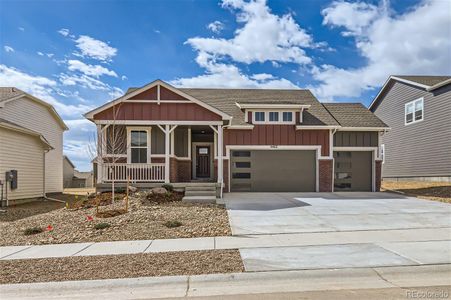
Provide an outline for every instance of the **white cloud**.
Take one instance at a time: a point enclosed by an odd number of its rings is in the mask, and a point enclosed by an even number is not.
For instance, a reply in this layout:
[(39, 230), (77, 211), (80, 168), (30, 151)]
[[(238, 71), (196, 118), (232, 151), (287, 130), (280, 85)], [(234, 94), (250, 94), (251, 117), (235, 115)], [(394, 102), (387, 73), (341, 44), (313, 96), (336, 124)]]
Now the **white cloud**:
[(207, 25), (207, 29), (211, 30), (213, 33), (218, 34), (224, 29), (224, 24), (222, 22), (218, 21), (215, 21)]
[(77, 48), (81, 51), (81, 55), (85, 56), (102, 61), (109, 61), (117, 54), (117, 49), (110, 46), (104, 42), (85, 35), (81, 35), (78, 39), (75, 40)]
[(52, 53), (47, 53), (47, 55), (46, 53), (47, 57), (51, 58), (55, 55)]
[(162, 33), (161, 32), (160, 30), (154, 29), (153, 31), (158, 34)]
[(44, 56), (44, 53), (43, 53), (39, 51), (36, 53), (40, 56)]
[(214, 38), (206, 38), (196, 37), (188, 39), (186, 43), (192, 46), (198, 53), (198, 63), (206, 60), (219, 59), (223, 57), (229, 57), (234, 61), (249, 64), (255, 62), (275, 61), (282, 62), (294, 62), (300, 64), (307, 64), (312, 61), (306, 54), (303, 48), (311, 48), (316, 47), (311, 36), (302, 28), (296, 23), (291, 14), (287, 14), (282, 16), (278, 16), (272, 13), (264, 0), (259, 0), (246, 2), (241, 0), (223, 0), (222, 7), (237, 11), (236, 16), (238, 23), (244, 23), (243, 27), (236, 30), (235, 35), (232, 39)]
[(18, 27), (19, 30), (23, 32), (24, 31), (25, 31), (24, 27)]
[(107, 92), (111, 98), (116, 98), (123, 95), (124, 93), (120, 88), (114, 87), (110, 85), (92, 77), (84, 74), (79, 75), (73, 74), (68, 74), (62, 73), (58, 76), (60, 83), (64, 86), (71, 87), (75, 87), (75, 86), (93, 90), (102, 91)]
[(12, 47), (5, 45), (4, 48), (5, 51), (8, 52), (14, 52), (15, 51)]
[(325, 25), (343, 28), (343, 33), (353, 38), (357, 49), (362, 57), (367, 61), (365, 66), (358, 68), (340, 68), (329, 65), (324, 65), (312, 70), (313, 77), (321, 83), (313, 88), (316, 95), (325, 100), (330, 100), (336, 97), (356, 97), (366, 90), (373, 89), (381, 85), (392, 74), (430, 75), (451, 74), (451, 20), (450, 16), (451, 2), (447, 1), (430, 1), (423, 1), (423, 2), (400, 15), (394, 15), (383, 3), (378, 7), (360, 2), (354, 3), (342, 2), (334, 2), (327, 8), (322, 11)]
[(76, 165), (78, 170), (84, 171), (88, 171), (92, 169), (92, 166), (90, 162), (94, 157), (96, 151), (91, 151), (95, 143), (96, 129), (94, 124), (86, 119), (73, 119), (71, 120), (64, 120), (69, 127), (69, 131), (66, 131), (64, 135), (64, 154), (69, 156), (72, 162)]
[(70, 32), (69, 29), (63, 28), (61, 29), (57, 32), (64, 36), (68, 36)]
[(121, 80), (127, 80), (128, 79), (127, 76), (123, 75), (121, 76)]
[(57, 84), (57, 82), (51, 79), (44, 77), (31, 75), (14, 68), (8, 67), (5, 65), (0, 65), (0, 81), (3, 86), (14, 86), (36, 97), (46, 101), (54, 106), (57, 111), (62, 115), (69, 115), (80, 114), (90, 110), (93, 106), (81, 105), (77, 105), (65, 104), (55, 99), (52, 93)]
[(93, 76), (97, 78), (98, 78), (103, 75), (114, 76), (112, 77), (117, 77), (117, 74), (112, 70), (110, 70), (100, 65), (93, 65), (85, 64), (85, 63), (78, 60), (68, 60), (68, 69), (72, 71), (79, 71), (84, 74), (89, 76)]

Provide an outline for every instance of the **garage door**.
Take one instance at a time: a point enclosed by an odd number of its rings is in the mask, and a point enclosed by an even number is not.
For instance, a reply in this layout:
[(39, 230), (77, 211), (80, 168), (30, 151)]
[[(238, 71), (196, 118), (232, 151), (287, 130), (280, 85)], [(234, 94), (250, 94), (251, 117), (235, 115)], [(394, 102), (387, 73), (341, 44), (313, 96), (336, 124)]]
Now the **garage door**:
[(316, 151), (284, 150), (236, 150), (231, 152), (231, 162), (230, 175), (231, 191), (271, 192), (314, 192), (316, 189)]
[(368, 151), (336, 151), (334, 154), (334, 161), (335, 165), (334, 172), (334, 191), (372, 191), (372, 152)]

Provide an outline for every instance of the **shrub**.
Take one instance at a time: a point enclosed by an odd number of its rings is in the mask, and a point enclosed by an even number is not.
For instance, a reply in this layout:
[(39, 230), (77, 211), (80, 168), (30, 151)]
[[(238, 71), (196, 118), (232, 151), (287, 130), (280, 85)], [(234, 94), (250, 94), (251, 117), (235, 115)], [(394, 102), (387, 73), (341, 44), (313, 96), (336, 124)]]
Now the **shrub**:
[(24, 230), (24, 235), (33, 235), (41, 233), (44, 231), (42, 228), (38, 227), (30, 227), (32, 228), (28, 228)]
[(110, 227), (111, 225), (108, 223), (98, 223), (93, 227), (97, 230), (105, 229)]
[(169, 192), (173, 192), (174, 190), (174, 189), (173, 185), (169, 184), (163, 184), (162, 187), (164, 188)]
[(182, 226), (182, 223), (180, 221), (174, 220), (170, 220), (172, 221), (168, 221), (164, 223), (164, 227), (165, 226), (168, 228), (173, 228)]

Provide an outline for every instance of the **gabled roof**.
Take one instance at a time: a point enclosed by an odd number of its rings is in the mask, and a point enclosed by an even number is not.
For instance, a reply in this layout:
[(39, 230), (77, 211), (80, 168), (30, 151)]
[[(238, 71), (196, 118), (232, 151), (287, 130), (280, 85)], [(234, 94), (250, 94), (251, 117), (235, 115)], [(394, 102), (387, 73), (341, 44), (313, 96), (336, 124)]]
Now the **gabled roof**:
[(65, 159), (75, 170), (75, 166), (71, 161), (65, 154), (63, 157), (63, 159)]
[(389, 85), (392, 81), (396, 81), (412, 85), (427, 91), (432, 91), (436, 89), (446, 85), (451, 84), (451, 76), (442, 76), (410, 75), (412, 76), (404, 75), (391, 75), (387, 80), (382, 87), (377, 95), (373, 100), (369, 107), (370, 110), (373, 110), (381, 97), (385, 92)]
[(69, 129), (52, 105), (21, 90), (14, 87), (0, 87), (0, 108), (5, 106), (6, 103), (19, 99), (23, 97), (27, 97), (29, 99), (46, 107), (64, 130), (68, 130)]
[(324, 126), (339, 125), (335, 120), (309, 90), (301, 89), (284, 90), (268, 89), (216, 89), (194, 88), (179, 88), (184, 92), (221, 110), (232, 116), (232, 125), (249, 125), (245, 121), (245, 116), (241, 109), (235, 103), (247, 103), (267, 105), (270, 104), (286, 104), (311, 105), (308, 109), (304, 111), (303, 120), (303, 124), (308, 125)]
[(323, 103), (326, 109), (328, 110), (341, 126), (346, 128), (353, 127), (378, 128), (388, 128), (388, 126), (370, 111), (361, 103)]
[(45, 138), (44, 136), (39, 133), (22, 126), (10, 121), (0, 118), (0, 127), (19, 132), (34, 136), (39, 138), (40, 140), (44, 145), (46, 149), (54, 149), (50, 144)]

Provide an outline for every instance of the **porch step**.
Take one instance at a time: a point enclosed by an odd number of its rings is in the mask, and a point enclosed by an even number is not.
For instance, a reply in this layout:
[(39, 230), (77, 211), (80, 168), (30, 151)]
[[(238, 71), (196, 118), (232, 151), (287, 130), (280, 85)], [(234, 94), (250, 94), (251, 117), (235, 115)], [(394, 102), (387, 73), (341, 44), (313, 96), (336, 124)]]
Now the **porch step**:
[(190, 190), (186, 189), (185, 192), (185, 196), (216, 196), (216, 189), (208, 190)]
[(185, 187), (185, 191), (216, 191), (216, 185), (214, 184), (205, 184), (205, 185), (187, 186)]
[(216, 203), (216, 196), (184, 196), (182, 200), (183, 202), (198, 203)]

